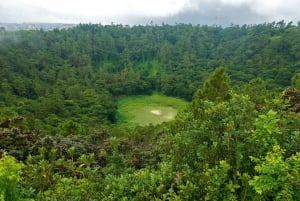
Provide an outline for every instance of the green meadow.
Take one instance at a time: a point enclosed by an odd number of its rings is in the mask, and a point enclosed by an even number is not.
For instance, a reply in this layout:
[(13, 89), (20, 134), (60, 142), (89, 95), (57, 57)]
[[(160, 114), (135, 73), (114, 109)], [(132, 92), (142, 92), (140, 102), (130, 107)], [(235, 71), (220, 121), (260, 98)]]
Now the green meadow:
[(134, 96), (130, 96), (122, 98), (118, 101), (118, 121), (117, 125), (122, 126), (133, 127), (138, 125), (141, 126), (145, 126), (149, 124), (154, 124), (152, 125), (158, 124), (169, 121), (174, 119), (178, 111), (182, 110), (187, 106), (187, 102), (181, 99), (166, 96), (157, 94), (152, 95)]

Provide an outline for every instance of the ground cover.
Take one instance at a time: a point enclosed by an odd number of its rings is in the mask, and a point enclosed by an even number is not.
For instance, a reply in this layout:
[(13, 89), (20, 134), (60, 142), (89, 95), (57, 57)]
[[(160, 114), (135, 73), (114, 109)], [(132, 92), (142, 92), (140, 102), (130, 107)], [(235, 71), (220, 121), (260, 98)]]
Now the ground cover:
[(125, 126), (132, 127), (137, 125), (141, 126), (145, 126), (149, 124), (153, 124), (153, 125), (168, 121), (173, 120), (178, 112), (179, 111), (184, 109), (187, 104), (184, 100), (172, 97), (170, 97), (158, 94), (154, 94), (149, 96), (145, 95), (139, 96), (132, 96), (121, 98), (118, 102), (118, 115), (117, 120), (118, 118), (117, 125), (120, 126)]

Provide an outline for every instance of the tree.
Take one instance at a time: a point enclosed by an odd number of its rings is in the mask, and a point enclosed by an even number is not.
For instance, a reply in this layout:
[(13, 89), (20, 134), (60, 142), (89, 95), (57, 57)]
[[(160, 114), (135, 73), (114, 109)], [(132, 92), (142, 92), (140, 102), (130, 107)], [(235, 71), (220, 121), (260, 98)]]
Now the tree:
[(285, 150), (278, 145), (274, 145), (272, 151), (268, 152), (266, 156), (262, 158), (257, 158), (253, 157), (251, 158), (256, 164), (255, 169), (258, 175), (253, 177), (250, 181), (250, 185), (255, 189), (256, 193), (266, 200), (287, 200), (291, 201), (300, 199), (300, 192), (299, 194), (300, 187), (299, 183), (300, 179), (299, 173), (300, 165), (300, 152), (293, 155), (288, 158), (284, 159)]
[(294, 74), (294, 76), (292, 78), (292, 86), (298, 89), (300, 89), (300, 73), (298, 73)]
[(201, 90), (197, 91), (195, 99), (199, 99), (208, 100), (217, 102), (229, 100), (230, 98), (229, 78), (224, 67), (219, 67), (221, 68), (217, 68), (205, 82)]
[(22, 168), (25, 166), (21, 163), (16, 162), (15, 158), (11, 157), (13, 156), (4, 155), (0, 160), (0, 200), (3, 201), (7, 200), (11, 201), (15, 201), (19, 200), (19, 193), (18, 185), (21, 179)]
[(249, 95), (251, 101), (252, 101), (256, 104), (263, 104), (265, 103), (266, 93), (267, 95), (266, 83), (260, 78), (256, 78), (251, 80), (250, 81), (245, 87), (245, 92), (248, 96)]
[(230, 93), (229, 82), (229, 78), (226, 73), (226, 69), (222, 67), (216, 69), (204, 83), (203, 87), (197, 91), (194, 97), (192, 102), (192, 106), (194, 113), (195, 117), (201, 115), (202, 106), (205, 101), (210, 101), (218, 103), (224, 101), (229, 100), (231, 96)]
[[(249, 139), (251, 143), (252, 143), (255, 150), (254, 151), (256, 155), (262, 155), (271, 150), (274, 145), (278, 144), (278, 138), (279, 140), (282, 134), (281, 130), (279, 128), (278, 123), (281, 119), (277, 118), (277, 113), (271, 110), (266, 114), (263, 114), (258, 117), (255, 121), (254, 126), (255, 124), (256, 128), (252, 133), (252, 134)], [(256, 148), (259, 147), (259, 149)]]
[(75, 135), (81, 135), (85, 133), (84, 128), (78, 123), (71, 120), (65, 120), (65, 121), (59, 124), (58, 129), (59, 134), (64, 135), (62, 136)]

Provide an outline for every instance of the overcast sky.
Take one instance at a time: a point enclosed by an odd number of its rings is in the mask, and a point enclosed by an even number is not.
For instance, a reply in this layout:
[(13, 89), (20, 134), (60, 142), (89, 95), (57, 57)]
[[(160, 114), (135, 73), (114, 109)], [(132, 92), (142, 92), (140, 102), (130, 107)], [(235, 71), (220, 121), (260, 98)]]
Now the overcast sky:
[(29, 22), (84, 23), (94, 23), (109, 24), (112, 22), (116, 24), (147, 24), (152, 21), (155, 24), (167, 23), (171, 24), (178, 23), (207, 24), (227, 25), (234, 24), (254, 24), (284, 20), (287, 22), (291, 21), (296, 22), (300, 21), (300, 0), (0, 0), (0, 22), (12, 22), (16, 23)]

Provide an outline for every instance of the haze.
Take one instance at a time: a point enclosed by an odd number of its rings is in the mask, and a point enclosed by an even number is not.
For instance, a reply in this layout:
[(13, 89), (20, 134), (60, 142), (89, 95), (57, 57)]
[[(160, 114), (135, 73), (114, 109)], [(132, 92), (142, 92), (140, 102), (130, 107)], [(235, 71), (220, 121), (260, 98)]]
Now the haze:
[(300, 6), (300, 1), (296, 0), (200, 0), (107, 0), (19, 0), (0, 0), (0, 22), (17, 23), (29, 22), (72, 23), (97, 23), (108, 24), (112, 23), (121, 24), (147, 24), (151, 22), (158, 24), (163, 22), (171, 24), (176, 23), (209, 24), (229, 25), (230, 24), (253, 24), (283, 20), (297, 22), (300, 20), (300, 13), (297, 11)]

